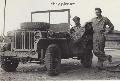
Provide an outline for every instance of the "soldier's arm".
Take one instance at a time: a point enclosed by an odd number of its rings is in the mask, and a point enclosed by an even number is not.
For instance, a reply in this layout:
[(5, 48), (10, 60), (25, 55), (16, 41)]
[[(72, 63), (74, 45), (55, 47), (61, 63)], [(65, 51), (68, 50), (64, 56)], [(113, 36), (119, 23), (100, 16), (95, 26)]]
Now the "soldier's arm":
[(114, 26), (108, 18), (107, 19), (106, 25), (110, 26), (109, 27), (108, 32), (110, 32), (114, 30)]

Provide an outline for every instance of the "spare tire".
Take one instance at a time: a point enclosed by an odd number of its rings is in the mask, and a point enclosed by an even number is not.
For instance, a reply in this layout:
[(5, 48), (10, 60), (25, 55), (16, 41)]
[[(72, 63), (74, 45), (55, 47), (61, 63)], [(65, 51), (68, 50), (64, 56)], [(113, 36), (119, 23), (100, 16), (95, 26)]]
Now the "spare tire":
[(21, 29), (31, 29), (31, 30), (35, 29), (43, 31), (45, 31), (50, 28), (50, 24), (49, 23), (41, 22), (25, 22), (21, 23), (20, 27), (21, 25)]

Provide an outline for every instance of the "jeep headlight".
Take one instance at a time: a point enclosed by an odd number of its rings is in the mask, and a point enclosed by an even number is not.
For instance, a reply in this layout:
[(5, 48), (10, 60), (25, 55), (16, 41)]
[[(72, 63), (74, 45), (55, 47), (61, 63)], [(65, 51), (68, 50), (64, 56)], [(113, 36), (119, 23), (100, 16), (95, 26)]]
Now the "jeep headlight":
[(38, 39), (42, 37), (42, 35), (40, 31), (38, 31), (34, 33), (35, 40), (36, 39)]

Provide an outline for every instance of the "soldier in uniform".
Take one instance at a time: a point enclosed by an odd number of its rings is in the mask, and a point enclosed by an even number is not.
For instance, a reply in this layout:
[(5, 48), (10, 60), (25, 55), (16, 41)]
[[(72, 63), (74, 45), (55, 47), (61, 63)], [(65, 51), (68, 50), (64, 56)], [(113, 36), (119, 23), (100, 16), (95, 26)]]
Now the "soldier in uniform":
[[(75, 40), (82, 36), (82, 33), (84, 32), (84, 29), (81, 27), (81, 24), (80, 24), (80, 18), (76, 16), (73, 18), (73, 20), (75, 24), (75, 26), (70, 29), (70, 32), (72, 34), (74, 40)], [(80, 31), (82, 31), (80, 32)], [(80, 34), (79, 34), (80, 33)]]
[(75, 26), (70, 29), (70, 32), (72, 36), (73, 42), (74, 40), (74, 45), (73, 50), (76, 50), (78, 52), (79, 50), (78, 56), (81, 60), (81, 64), (85, 67), (91, 67), (93, 55), (92, 52), (92, 44), (93, 46), (92, 41), (92, 33), (87, 31), (87, 30), (91, 30), (88, 28), (91, 26), (87, 26), (92, 23), (85, 23), (87, 24), (83, 27), (81, 27), (80, 20), (80, 18), (76, 16), (73, 18), (73, 20), (75, 24)]
[[(98, 57), (98, 61), (97, 65), (98, 69), (105, 69), (105, 67), (103, 67), (103, 62), (107, 60), (110, 62), (112, 61), (112, 56), (110, 55), (106, 55), (104, 50), (105, 44), (105, 42), (106, 38), (105, 40), (105, 35), (111, 32), (114, 28), (114, 27), (110, 20), (106, 17), (102, 16), (102, 10), (99, 8), (95, 8), (95, 12), (97, 16), (98, 17), (96, 17), (91, 20), (92, 21), (93, 33), (94, 31), (93, 36), (93, 53), (96, 54), (94, 55)], [(108, 24), (109, 27), (108, 28), (106, 27)]]

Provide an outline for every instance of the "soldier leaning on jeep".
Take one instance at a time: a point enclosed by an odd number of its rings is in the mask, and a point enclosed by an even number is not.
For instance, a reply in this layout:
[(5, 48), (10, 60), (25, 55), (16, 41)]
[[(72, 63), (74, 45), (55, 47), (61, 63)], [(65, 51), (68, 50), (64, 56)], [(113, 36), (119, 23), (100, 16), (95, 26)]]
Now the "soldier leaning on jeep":
[[(91, 20), (94, 33), (93, 34), (93, 53), (96, 54), (94, 55), (98, 57), (98, 64), (97, 65), (98, 69), (99, 69), (101, 70), (106, 68), (103, 66), (103, 62), (107, 60), (110, 62), (112, 62), (112, 56), (110, 55), (106, 55), (104, 50), (105, 46), (105, 40), (106, 42), (105, 34), (112, 32), (112, 31), (114, 28), (114, 27), (110, 20), (106, 17), (102, 16), (102, 10), (99, 8), (95, 8), (95, 13), (97, 17), (96, 17)], [(106, 26), (107, 24), (109, 26), (107, 31)]]

